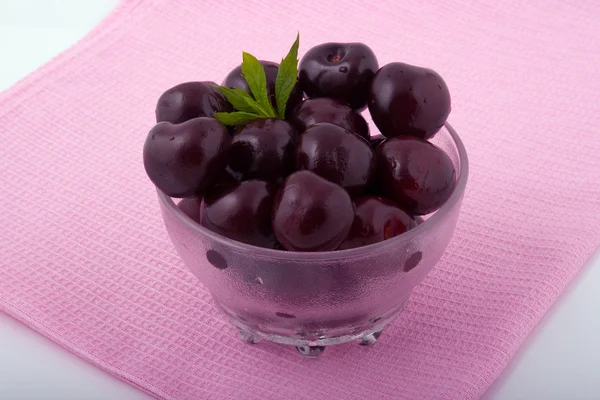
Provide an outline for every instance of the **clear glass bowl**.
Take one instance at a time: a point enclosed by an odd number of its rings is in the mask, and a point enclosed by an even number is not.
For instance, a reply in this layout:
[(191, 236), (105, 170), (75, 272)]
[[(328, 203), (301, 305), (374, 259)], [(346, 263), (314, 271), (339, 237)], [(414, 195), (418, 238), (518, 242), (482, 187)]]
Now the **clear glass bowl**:
[(436, 212), (424, 217), (423, 223), (402, 235), (369, 246), (341, 251), (307, 253), (283, 251), (261, 248), (230, 240), (204, 228), (185, 215), (170, 198), (159, 190), (160, 205), (166, 228), (174, 247), (185, 264), (210, 292), (216, 305), (237, 327), (243, 339), (249, 343), (265, 340), (296, 346), (302, 355), (313, 357), (319, 355), (326, 346), (357, 340), (362, 345), (374, 344), (383, 328), (402, 311), (413, 289), (430, 271), (440, 259), (448, 244), (455, 229), (468, 176), (468, 158), (463, 144), (451, 125), (447, 124), (431, 141), (448, 154), (457, 171), (457, 186), (449, 200)]

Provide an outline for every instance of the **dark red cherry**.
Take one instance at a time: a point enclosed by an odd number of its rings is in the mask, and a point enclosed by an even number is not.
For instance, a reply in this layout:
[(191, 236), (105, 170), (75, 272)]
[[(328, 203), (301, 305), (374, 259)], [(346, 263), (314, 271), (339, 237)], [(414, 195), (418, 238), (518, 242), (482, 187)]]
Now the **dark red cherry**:
[(185, 198), (180, 201), (177, 205), (178, 208), (190, 218), (194, 221), (198, 223), (200, 222), (200, 210), (201, 198), (195, 197), (188, 197), (190, 198)]
[(277, 244), (271, 225), (271, 216), (273, 201), (277, 190), (275, 186), (263, 181), (251, 180), (228, 186), (215, 188), (205, 195), (202, 202), (200, 211), (201, 225), (221, 235), (237, 241), (261, 247), (276, 248)]
[(242, 177), (238, 173), (233, 171), (228, 165), (221, 173), (215, 182), (213, 186), (227, 186), (238, 183), (242, 181)]
[(227, 163), (231, 139), (229, 134), (223, 125), (213, 118), (200, 117), (178, 124), (172, 124), (168, 122), (161, 122), (154, 126), (149, 132), (144, 145), (143, 154), (144, 167), (151, 181), (168, 196), (175, 197), (192, 197), (201, 195), (209, 186), (213, 184), (225, 168)]
[(304, 132), (308, 127), (316, 123), (327, 122), (337, 125), (359, 135), (369, 141), (369, 128), (367, 123), (361, 115), (347, 104), (339, 100), (330, 98), (323, 97), (321, 98), (306, 99), (298, 106), (290, 117), (290, 121), (300, 133)]
[(386, 137), (380, 134), (370, 138), (370, 142), (371, 146), (374, 150), (386, 139)]
[(284, 182), (278, 192), (274, 203), (273, 214), (273, 229), (278, 240), (287, 250), (298, 251), (324, 251), (335, 250), (342, 242), (349, 232), (354, 216), (354, 208), (349, 195), (343, 188), (309, 171), (299, 171), (290, 175)]
[(296, 168), (309, 170), (343, 187), (353, 196), (361, 194), (366, 188), (375, 172), (375, 157), (369, 143), (361, 137), (339, 126), (328, 123), (318, 123), (309, 127), (300, 137), (296, 152)]
[(444, 151), (427, 141), (422, 139), (409, 137), (395, 137), (388, 139), (377, 147), (376, 153), (377, 163), (377, 172), (379, 191), (398, 203), (401, 208), (413, 215), (425, 215), (437, 210), (448, 200), (456, 185), (456, 173), (452, 161)]
[(278, 185), (292, 171), (295, 146), (297, 139), (297, 133), (293, 126), (285, 121), (277, 119), (259, 119), (250, 122), (240, 127), (233, 137), (230, 153), (229, 165), (232, 171), (238, 174), (242, 180), (255, 179), (264, 180)]
[(369, 86), (378, 68), (378, 61), (373, 51), (363, 43), (326, 43), (311, 48), (302, 58), (299, 64), (299, 82), (302, 89), (310, 98), (319, 97), (331, 97), (344, 101), (357, 110), (363, 110), (366, 106)]
[(397, 62), (383, 66), (376, 74), (370, 86), (368, 106), (371, 115), (374, 122), (384, 136), (389, 137), (406, 135), (428, 139), (438, 132), (444, 124), (451, 110), (451, 100), (448, 88), (441, 76), (432, 70)]
[[(279, 63), (261, 60), (260, 62), (264, 68), (267, 84), (268, 95), (274, 108), (276, 107), (275, 90), (275, 84), (279, 67)], [(233, 88), (238, 88), (244, 90), (250, 94), (251, 92), (247, 83), (241, 72), (241, 65), (239, 65), (230, 72), (222, 83), (222, 86)], [(303, 93), (298, 84), (296, 85), (291, 93), (286, 106), (286, 116), (303, 100)]]
[(393, 202), (383, 197), (369, 196), (365, 196), (355, 200), (355, 217), (349, 234), (341, 245), (339, 249), (347, 249), (364, 246), (386, 240), (399, 235), (415, 227), (416, 223), (412, 217), (402, 210)]
[(229, 112), (233, 111), (231, 104), (227, 101), (223, 95), (211, 86), (216, 84), (213, 82), (187, 82), (172, 87), (161, 95), (156, 106), (156, 122), (164, 121), (176, 124), (198, 117), (213, 117), (215, 112)]

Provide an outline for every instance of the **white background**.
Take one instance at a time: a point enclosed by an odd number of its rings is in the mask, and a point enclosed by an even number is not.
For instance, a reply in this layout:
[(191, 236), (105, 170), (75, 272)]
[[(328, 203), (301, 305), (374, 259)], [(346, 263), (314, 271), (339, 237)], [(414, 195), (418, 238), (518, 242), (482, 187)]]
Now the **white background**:
[[(600, 257), (596, 257), (580, 274), (577, 280), (531, 336), (521, 351), (486, 395), (486, 399), (501, 400), (596, 400), (600, 399), (600, 287)], [(0, 312), (0, 400), (37, 399), (85, 400), (90, 399), (149, 399), (147, 395), (78, 358), (54, 343)], [(69, 1), (0, 0), (0, 91), (7, 88), (79, 40), (117, 4), (117, 0)]]

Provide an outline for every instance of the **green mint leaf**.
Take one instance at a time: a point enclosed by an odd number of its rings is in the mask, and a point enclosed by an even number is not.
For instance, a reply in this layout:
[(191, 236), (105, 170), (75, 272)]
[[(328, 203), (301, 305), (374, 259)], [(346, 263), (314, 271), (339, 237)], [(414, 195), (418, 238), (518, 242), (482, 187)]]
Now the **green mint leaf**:
[(239, 111), (229, 113), (225, 112), (216, 112), (214, 116), (218, 121), (225, 125), (229, 126), (233, 126), (243, 124), (256, 119), (264, 118), (264, 116), (259, 115), (251, 113), (240, 111)]
[(253, 97), (245, 91), (241, 89), (237, 88), (230, 88), (214, 85), (213, 87), (223, 94), (236, 110), (245, 112), (258, 114), (263, 116), (268, 117), (268, 111), (263, 108)]
[(241, 65), (242, 73), (256, 101), (262, 108), (268, 112), (268, 117), (277, 117), (274, 111), (268, 95), (265, 72), (263, 67), (257, 58), (248, 53), (243, 52), (243, 60)]
[(286, 107), (289, 98), (298, 80), (298, 59), (299, 37), (299, 32), (296, 39), (296, 40), (285, 58), (281, 61), (276, 79), (275, 90), (276, 102), (279, 118), (285, 118)]

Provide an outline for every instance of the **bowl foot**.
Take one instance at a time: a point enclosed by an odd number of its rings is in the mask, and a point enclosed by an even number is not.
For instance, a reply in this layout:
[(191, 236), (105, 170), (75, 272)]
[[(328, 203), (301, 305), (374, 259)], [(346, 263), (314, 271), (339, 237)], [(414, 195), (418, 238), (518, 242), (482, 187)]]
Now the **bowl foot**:
[(368, 334), (365, 335), (360, 338), (359, 339), (358, 344), (362, 346), (371, 346), (375, 344), (379, 338), (381, 334), (382, 331), (378, 331)]
[(237, 327), (239, 333), (242, 340), (246, 343), (251, 344), (255, 344), (260, 342), (261, 338), (257, 336), (252, 333), (245, 330), (239, 327)]
[(320, 356), (324, 351), (325, 350), (325, 346), (310, 346), (306, 345), (304, 346), (296, 346), (297, 351), (303, 356), (307, 358), (316, 358)]

